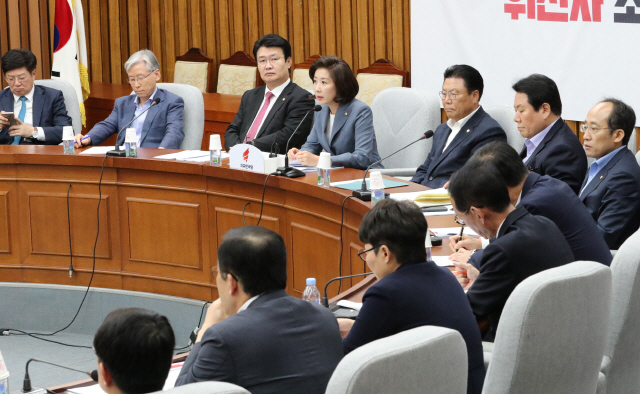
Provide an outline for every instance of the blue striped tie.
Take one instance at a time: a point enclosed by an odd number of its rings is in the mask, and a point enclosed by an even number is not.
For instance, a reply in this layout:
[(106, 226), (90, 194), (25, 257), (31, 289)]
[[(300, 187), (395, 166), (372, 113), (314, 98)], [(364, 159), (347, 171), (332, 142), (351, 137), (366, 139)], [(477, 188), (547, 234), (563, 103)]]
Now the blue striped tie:
[[(26, 113), (26, 103), (27, 97), (23, 96), (19, 98), (22, 103), (22, 105), (18, 118), (21, 122), (24, 122), (24, 120)], [(12, 145), (16, 145), (19, 144), (21, 137), (19, 136), (15, 136)]]

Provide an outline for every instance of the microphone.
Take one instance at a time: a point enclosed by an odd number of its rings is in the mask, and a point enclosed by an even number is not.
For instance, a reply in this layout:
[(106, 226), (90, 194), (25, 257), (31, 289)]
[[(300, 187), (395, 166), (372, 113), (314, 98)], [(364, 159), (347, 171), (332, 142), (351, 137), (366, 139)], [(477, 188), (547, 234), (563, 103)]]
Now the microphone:
[(356, 190), (352, 192), (352, 196), (357, 198), (363, 201), (371, 201), (371, 192), (367, 188), (366, 181), (366, 177), (371, 167), (390, 157), (414, 144), (422, 140), (426, 139), (431, 138), (434, 134), (433, 130), (428, 130), (418, 139), (401, 148), (385, 157), (375, 162), (368, 166), (365, 172), (360, 190)]
[(329, 306), (327, 291), (328, 285), (335, 281), (350, 278), (356, 277), (365, 276), (373, 274), (373, 272), (369, 272), (367, 273), (359, 274), (344, 276), (337, 277), (332, 279), (326, 283), (324, 290), (322, 301), (322, 305), (328, 308)]
[(92, 370), (94, 371), (91, 371), (90, 375), (91, 379), (97, 382), (98, 382), (98, 371), (96, 370)]
[(277, 168), (276, 175), (281, 176), (292, 178), (300, 177), (305, 176), (304, 172), (298, 169), (293, 168), (289, 166), (288, 153), (288, 149), (290, 141), (297, 131), (300, 126), (304, 121), (309, 113), (313, 111), (317, 112), (322, 110), (322, 105), (315, 105), (314, 108), (306, 112), (304, 116), (292, 134), (287, 142), (285, 152), (285, 163), (284, 167)]
[[(23, 383), (22, 393), (28, 393), (34, 390), (31, 385), (31, 382), (28, 371), (29, 364), (33, 361), (51, 365), (59, 367), (65, 369), (81, 373), (90, 376), (91, 378), (97, 381), (97, 371), (90, 372), (83, 371), (76, 369), (49, 362), (32, 358), (27, 361), (25, 369), (25, 375)], [(93, 377), (93, 372), (95, 372), (95, 379)]]
[(107, 152), (105, 156), (125, 157), (127, 153), (123, 150), (119, 149), (118, 139), (121, 132), (130, 125), (130, 124), (141, 116), (151, 108), (161, 102), (161, 99), (157, 96), (153, 101), (150, 106), (129, 122), (123, 127), (120, 130), (117, 134), (116, 140), (115, 149)]

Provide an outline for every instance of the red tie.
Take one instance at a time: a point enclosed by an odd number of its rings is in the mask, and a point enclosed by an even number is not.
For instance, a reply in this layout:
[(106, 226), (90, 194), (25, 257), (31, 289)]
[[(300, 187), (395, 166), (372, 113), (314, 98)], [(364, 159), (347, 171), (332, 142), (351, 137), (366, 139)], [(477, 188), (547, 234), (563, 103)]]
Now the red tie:
[(247, 134), (245, 141), (250, 141), (254, 139), (260, 127), (261, 123), (268, 108), (270, 104), (271, 99), (275, 95), (271, 92), (266, 92), (266, 98), (264, 103)]

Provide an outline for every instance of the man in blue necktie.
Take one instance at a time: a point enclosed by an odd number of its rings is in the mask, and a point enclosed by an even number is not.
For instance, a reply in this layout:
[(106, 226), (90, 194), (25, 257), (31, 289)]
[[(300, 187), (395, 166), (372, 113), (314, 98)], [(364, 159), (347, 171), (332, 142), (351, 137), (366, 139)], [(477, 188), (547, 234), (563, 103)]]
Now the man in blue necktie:
[[(12, 49), (5, 54), (0, 61), (3, 76), (10, 87), (0, 92), (0, 144), (45, 144), (58, 145), (62, 140), (62, 132), (63, 126), (72, 126), (72, 120), (67, 114), (63, 95), (61, 91), (34, 84), (36, 73), (37, 59), (33, 53), (26, 49)], [(2, 115), (7, 112), (13, 112), (16, 124), (10, 124), (9, 119)]]
[(632, 151), (628, 149), (627, 145), (636, 122), (636, 117), (633, 109), (622, 101), (612, 98), (607, 98), (593, 107), (589, 112), (581, 130), (584, 134), (584, 146), (587, 156), (596, 159), (592, 164), (582, 184), (579, 197), (595, 221), (610, 249), (617, 250), (624, 241), (640, 227), (640, 169)]

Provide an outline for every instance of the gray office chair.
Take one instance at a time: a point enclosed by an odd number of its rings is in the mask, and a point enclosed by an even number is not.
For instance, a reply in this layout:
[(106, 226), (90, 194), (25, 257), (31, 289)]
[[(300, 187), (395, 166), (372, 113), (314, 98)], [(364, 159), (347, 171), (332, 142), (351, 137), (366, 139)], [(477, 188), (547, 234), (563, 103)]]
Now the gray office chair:
[(515, 111), (513, 107), (505, 106), (492, 106), (490, 107), (483, 107), (486, 112), (495, 120), (496, 120), (505, 132), (507, 136), (507, 143), (515, 149), (519, 154), (524, 145), (525, 138), (521, 136), (520, 132), (517, 128), (517, 124), (514, 120)]
[(629, 237), (616, 253), (611, 265), (612, 277), (612, 286), (611, 313), (606, 344), (599, 377), (598, 394), (609, 394), (640, 393), (640, 342), (637, 335), (640, 331), (640, 230)]
[(336, 368), (328, 384), (326, 394), (402, 393), (407, 394), (419, 393), (442, 394), (464, 394), (467, 389), (467, 352), (465, 343), (460, 333), (447, 328), (431, 326), (423, 326), (399, 333), (389, 337), (377, 340), (354, 350), (343, 358)]
[(197, 150), (201, 149), (204, 127), (204, 102), (202, 92), (197, 88), (193, 86), (183, 84), (167, 83), (157, 83), (158, 88), (164, 89), (183, 98), (184, 102), (184, 125), (183, 129), (185, 137), (179, 149)]
[[(373, 122), (379, 154), (383, 158), (411, 142), (417, 139), (429, 129), (434, 130), (441, 123), (440, 102), (435, 95), (430, 97), (415, 89), (399, 87), (382, 90), (374, 99), (371, 106), (373, 114)], [(418, 166), (424, 163), (432, 145), (432, 139), (416, 143), (403, 151), (383, 161), (385, 170), (380, 171), (384, 174), (395, 176), (413, 176)]]
[(46, 79), (42, 80), (35, 80), (35, 84), (62, 91), (68, 116), (70, 116), (72, 120), (72, 124), (74, 132), (74, 135), (80, 134), (82, 129), (81, 116), (78, 97), (74, 88), (70, 83), (63, 80), (55, 79)]
[(595, 393), (602, 356), (604, 351), (611, 296), (611, 270), (598, 262), (579, 261), (541, 272), (524, 280), (514, 289), (503, 309), (494, 344), (493, 350), (482, 393), (492, 394), (513, 393), (526, 394), (551, 393), (574, 394)]
[(176, 387), (166, 391), (159, 391), (153, 394), (231, 394), (250, 394), (250, 392), (239, 386), (230, 383), (209, 381), (207, 382), (198, 382)]
[(637, 140), (635, 127), (631, 134), (631, 136), (627, 145), (628, 149), (629, 149), (635, 154), (636, 152)]

